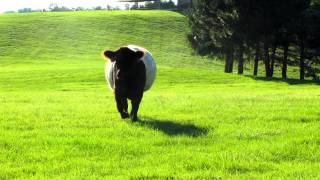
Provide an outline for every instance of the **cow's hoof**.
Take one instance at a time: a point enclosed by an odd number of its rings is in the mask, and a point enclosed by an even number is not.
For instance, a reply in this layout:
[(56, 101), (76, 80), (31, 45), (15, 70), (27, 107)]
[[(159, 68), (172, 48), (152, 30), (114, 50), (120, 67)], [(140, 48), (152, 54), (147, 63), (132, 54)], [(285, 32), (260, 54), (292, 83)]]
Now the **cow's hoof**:
[(122, 119), (126, 119), (130, 117), (128, 113), (122, 113), (121, 116)]
[(130, 118), (132, 121), (133, 122), (137, 122), (139, 120), (137, 116), (130, 116)]

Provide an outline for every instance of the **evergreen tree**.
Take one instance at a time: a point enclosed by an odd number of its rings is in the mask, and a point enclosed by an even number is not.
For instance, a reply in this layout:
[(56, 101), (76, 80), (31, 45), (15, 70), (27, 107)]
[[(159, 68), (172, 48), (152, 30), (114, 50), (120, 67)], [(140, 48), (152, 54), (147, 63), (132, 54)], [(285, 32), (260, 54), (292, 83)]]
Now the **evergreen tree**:
[(305, 75), (305, 71), (317, 73), (317, 68), (315, 68), (319, 63), (319, 51), (320, 13), (320, 0), (289, 0), (291, 1), (283, 0), (198, 0), (193, 11), (189, 16), (189, 20), (192, 31), (189, 39), (195, 49), (201, 54), (211, 54), (225, 58), (225, 72), (232, 72), (234, 55), (238, 61), (238, 73), (243, 74), (244, 58), (254, 56), (254, 76), (258, 74), (259, 59), (263, 59), (266, 77), (273, 77), (275, 65), (282, 65), (282, 77), (287, 79), (287, 70), (288, 64), (300, 66), (300, 79), (304, 79)]
[(196, 8), (193, 13), (189, 15), (189, 20), (194, 37), (192, 41), (196, 46), (201, 54), (209, 54), (214, 53), (220, 55), (225, 55), (225, 72), (230, 73), (233, 71), (233, 65), (234, 49), (235, 47), (233, 42), (235, 37), (234, 34), (233, 27), (236, 23), (236, 15), (234, 9), (234, 2), (231, 0), (198, 0)]

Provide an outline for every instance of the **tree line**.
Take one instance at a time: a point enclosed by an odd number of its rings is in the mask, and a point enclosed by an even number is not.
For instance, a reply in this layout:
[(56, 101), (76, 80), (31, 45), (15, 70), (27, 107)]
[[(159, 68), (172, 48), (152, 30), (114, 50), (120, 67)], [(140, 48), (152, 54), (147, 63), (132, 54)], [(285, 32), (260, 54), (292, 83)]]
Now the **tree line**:
[(320, 51), (320, 0), (216, 0), (197, 0), (197, 2), (189, 14), (189, 23), (192, 31), (188, 38), (191, 43), (192, 47), (196, 49), (198, 53), (204, 55), (212, 54), (225, 58), (225, 73), (232, 73), (236, 61), (238, 74), (243, 74), (245, 61), (253, 59), (253, 75), (257, 77), (260, 62), (263, 62), (266, 77), (273, 77), (275, 67), (281, 68), (282, 78), (287, 78), (287, 72), (288, 66), (298, 66), (301, 80), (311, 76), (314, 79), (319, 79)]
[[(127, 2), (125, 10), (149, 10), (160, 9), (165, 10), (176, 9), (177, 7), (173, 1), (171, 0), (119, 0), (119, 2)], [(131, 7), (129, 3), (134, 3)]]
[[(173, 9), (177, 8), (173, 1), (172, 0), (164, 1), (148, 1), (142, 0), (144, 1), (139, 1), (135, 0), (134, 2), (135, 2), (133, 6), (129, 9), (132, 10), (145, 10), (162, 9)], [(144, 2), (144, 4), (139, 4), (139, 2)]]
[[(75, 11), (82, 11), (99, 10), (121, 10), (121, 8), (117, 6), (118, 7), (113, 7), (109, 5), (106, 5), (106, 7), (98, 6), (90, 8), (79, 7), (73, 8), (69, 8), (65, 6), (59, 6), (59, 5), (55, 3), (51, 3), (48, 8), (40, 9), (24, 8), (20, 9), (19, 8), (17, 12), (19, 13), (23, 13), (40, 12), (58, 12)], [(16, 11), (6, 11), (3, 13), (16, 13)]]
[[(169, 10), (174, 10), (178, 8), (172, 0), (161, 1), (163, 0), (121, 0), (118, 2), (123, 2), (123, 3), (127, 2), (127, 4), (125, 4), (125, 10), (152, 10), (156, 9)], [(48, 9), (41, 9), (23, 8), (18, 10), (18, 13), (42, 12), (46, 12), (48, 11), (55, 12), (76, 11), (100, 10), (121, 10), (121, 8), (117, 6), (118, 7), (113, 7), (109, 5), (106, 5), (106, 7), (98, 6), (90, 8), (79, 7), (75, 8), (69, 8), (65, 6), (60, 6), (55, 3), (51, 3), (53, 4), (50, 4)], [(15, 11), (7, 11), (4, 13), (15, 13)], [(128, 4), (133, 2), (133, 5)]]

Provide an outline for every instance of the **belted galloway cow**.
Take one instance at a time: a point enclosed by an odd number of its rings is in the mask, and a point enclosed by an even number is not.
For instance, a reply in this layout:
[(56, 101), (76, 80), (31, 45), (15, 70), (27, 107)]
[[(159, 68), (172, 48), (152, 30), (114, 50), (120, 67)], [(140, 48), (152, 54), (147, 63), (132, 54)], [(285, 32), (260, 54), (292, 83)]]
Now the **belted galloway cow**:
[[(129, 118), (133, 121), (137, 121), (138, 119), (137, 113), (139, 108), (140, 103), (142, 99), (144, 91), (150, 89), (155, 79), (156, 75), (156, 65), (151, 53), (144, 48), (138, 46), (132, 45), (127, 45), (129, 46), (124, 46), (115, 51), (106, 50), (103, 54), (105, 58), (110, 59), (106, 64), (105, 75), (111, 89), (114, 91), (117, 108), (120, 114), (122, 119)], [(129, 115), (128, 111), (128, 104), (127, 99), (131, 100), (132, 109)]]

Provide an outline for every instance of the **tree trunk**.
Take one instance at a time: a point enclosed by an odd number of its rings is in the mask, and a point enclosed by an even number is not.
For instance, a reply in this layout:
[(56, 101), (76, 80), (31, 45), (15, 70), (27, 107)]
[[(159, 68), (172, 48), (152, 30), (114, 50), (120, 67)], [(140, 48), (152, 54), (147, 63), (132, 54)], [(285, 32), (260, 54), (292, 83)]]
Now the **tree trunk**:
[(277, 43), (273, 44), (272, 51), (271, 59), (270, 70), (270, 77), (273, 77), (274, 71), (275, 58), (276, 54), (277, 44), (275, 44)]
[(225, 73), (232, 73), (233, 71), (233, 58), (234, 50), (232, 46), (231, 45), (227, 47), (226, 50), (226, 56), (225, 69)]
[(243, 56), (244, 52), (244, 44), (243, 46), (242, 41), (239, 45), (238, 60), (239, 61), (238, 64), (238, 74), (243, 74), (244, 69), (243, 65), (244, 67), (244, 60)]
[(305, 57), (305, 32), (306, 34), (305, 29), (305, 23), (303, 18), (301, 18), (300, 21), (301, 21), (300, 28), (299, 36), (297, 37), (299, 37), (300, 53), (300, 80), (304, 80), (305, 74), (305, 61), (304, 63)]
[(305, 66), (304, 60), (305, 58), (305, 49), (303, 39), (301, 41), (300, 49), (301, 47), (300, 52), (300, 80), (304, 80), (305, 74), (305, 70), (304, 72)]
[(264, 43), (264, 59), (265, 69), (266, 77), (271, 77), (270, 63), (269, 48), (269, 44), (267, 40), (265, 40)]
[(287, 77), (287, 68), (288, 54), (288, 50), (289, 44), (285, 44), (284, 48), (283, 59), (282, 74), (282, 78), (286, 79)]
[(255, 54), (254, 67), (254, 76), (257, 76), (258, 72), (258, 66), (260, 53), (259, 41), (258, 43), (257, 41), (256, 46), (255, 52), (256, 50)]

